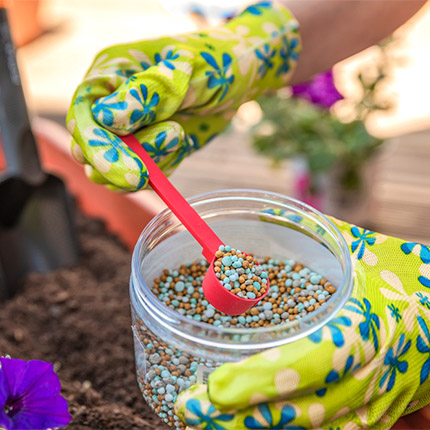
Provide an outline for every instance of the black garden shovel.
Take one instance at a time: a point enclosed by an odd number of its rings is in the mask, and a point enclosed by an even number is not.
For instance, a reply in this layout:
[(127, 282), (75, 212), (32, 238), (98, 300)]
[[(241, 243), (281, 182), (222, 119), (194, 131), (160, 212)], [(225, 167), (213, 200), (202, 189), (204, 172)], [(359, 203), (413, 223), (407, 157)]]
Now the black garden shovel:
[(0, 177), (0, 300), (12, 297), (18, 288), (23, 277), (30, 272), (47, 272), (60, 267), (71, 266), (77, 261), (79, 250), (74, 223), (71, 199), (60, 179), (43, 171), (41, 166), (36, 144), (31, 128), (16, 61), (15, 50), (11, 38), (5, 9), (0, 9), (0, 132), (3, 150), (7, 163), (6, 169)]

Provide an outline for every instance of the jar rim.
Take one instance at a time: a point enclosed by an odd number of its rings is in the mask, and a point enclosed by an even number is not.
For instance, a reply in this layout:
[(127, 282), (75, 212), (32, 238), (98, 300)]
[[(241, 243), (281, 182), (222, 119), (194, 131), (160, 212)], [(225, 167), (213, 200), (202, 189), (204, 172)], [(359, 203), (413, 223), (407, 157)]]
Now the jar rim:
[[(294, 334), (283, 339), (254, 343), (227, 344), (223, 342), (212, 342), (205, 339), (206, 343), (212, 346), (236, 349), (263, 348), (280, 346), (307, 336), (322, 327), (336, 315), (350, 297), (353, 286), (353, 275), (352, 264), (346, 241), (335, 224), (324, 214), (307, 204), (291, 197), (278, 193), (254, 189), (236, 188), (205, 192), (186, 199), (195, 208), (200, 204), (229, 199), (246, 199), (262, 200), (266, 197), (277, 198), (309, 213), (324, 221), (326, 227), (339, 246), (341, 253), (341, 257), (345, 263), (343, 270), (343, 278), (337, 292), (344, 288), (344, 295), (325, 318), (311, 325), (309, 329)], [(219, 335), (240, 336), (257, 334), (261, 335), (288, 330), (294, 331), (297, 327), (316, 318), (326, 309), (322, 306), (299, 320), (290, 321), (273, 326), (254, 328), (235, 328), (219, 326), (215, 326), (186, 317), (177, 312), (158, 299), (144, 280), (140, 268), (140, 252), (146, 236), (164, 218), (170, 217), (173, 213), (170, 209), (166, 208), (152, 219), (144, 228), (135, 246), (132, 257), (132, 276), (137, 277), (137, 282), (131, 283), (130, 287), (146, 310), (150, 310), (157, 318), (161, 318), (162, 325), (179, 335), (190, 340), (197, 341), (196, 337), (183, 332), (169, 325), (169, 321), (189, 324), (194, 328)]]

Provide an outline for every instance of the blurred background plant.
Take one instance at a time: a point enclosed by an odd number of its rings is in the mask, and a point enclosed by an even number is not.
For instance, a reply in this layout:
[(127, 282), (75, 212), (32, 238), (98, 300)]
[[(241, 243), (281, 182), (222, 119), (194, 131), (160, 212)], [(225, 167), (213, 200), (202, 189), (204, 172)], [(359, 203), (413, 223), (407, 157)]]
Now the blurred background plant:
[(261, 97), (258, 102), (262, 110), (262, 119), (251, 129), (253, 146), (258, 152), (272, 159), (275, 166), (280, 164), (282, 160), (292, 159), (296, 173), (294, 186), (296, 197), (324, 211), (340, 216), (337, 210), (341, 207), (357, 213), (355, 206), (366, 207), (371, 194), (369, 187), (369, 172), (371, 161), (383, 141), (369, 133), (366, 126), (369, 116), (378, 111), (387, 111), (394, 107), (393, 96), (381, 91), (392, 72), (394, 66), (401, 62), (393, 53), (393, 47), (398, 41), (392, 37), (377, 46), (378, 51), (377, 60), (368, 64), (350, 79), (355, 80), (360, 91), (355, 93), (360, 95), (355, 98), (344, 98), (336, 88), (332, 70), (315, 76), (311, 81), (284, 89)]

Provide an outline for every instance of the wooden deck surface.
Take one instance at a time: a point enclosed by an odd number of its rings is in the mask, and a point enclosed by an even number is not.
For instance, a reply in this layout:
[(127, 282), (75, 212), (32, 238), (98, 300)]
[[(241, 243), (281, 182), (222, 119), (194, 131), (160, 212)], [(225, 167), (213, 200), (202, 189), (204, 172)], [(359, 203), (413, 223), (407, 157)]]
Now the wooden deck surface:
[[(387, 140), (379, 157), (377, 177), (373, 186), (374, 195), (372, 207), (372, 227), (379, 232), (430, 245), (430, 127), (429, 129)], [(233, 130), (217, 139), (185, 160), (171, 176), (172, 181), (186, 197), (209, 191), (230, 188), (251, 188), (272, 191), (287, 195), (292, 195), (293, 176), (290, 164), (284, 163), (280, 169), (273, 169), (270, 161), (253, 150), (247, 134)]]

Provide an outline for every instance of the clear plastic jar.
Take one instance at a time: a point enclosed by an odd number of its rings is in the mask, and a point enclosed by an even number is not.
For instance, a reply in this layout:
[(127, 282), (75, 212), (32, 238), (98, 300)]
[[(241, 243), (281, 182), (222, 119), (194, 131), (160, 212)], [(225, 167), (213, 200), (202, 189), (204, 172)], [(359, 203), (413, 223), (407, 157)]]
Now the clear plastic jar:
[(130, 290), (138, 383), (145, 399), (158, 415), (173, 428), (183, 428), (174, 413), (173, 406), (178, 393), (194, 383), (204, 382), (211, 371), (226, 362), (237, 361), (264, 350), (296, 341), (321, 327), (337, 313), (350, 296), (353, 283), (351, 262), (347, 246), (338, 229), (328, 218), (306, 204), (279, 194), (262, 191), (237, 189), (206, 193), (189, 199), (190, 203), (224, 242), (259, 257), (269, 256), (275, 258), (296, 260), (328, 279), (336, 288), (336, 292), (325, 304), (302, 319), (273, 326), (258, 328), (223, 328), (196, 321), (179, 314), (160, 301), (151, 291), (154, 279), (160, 276), (165, 269), (174, 269), (186, 263), (202, 260), (201, 247), (171, 212), (166, 209), (151, 221), (142, 233), (133, 252)]

